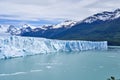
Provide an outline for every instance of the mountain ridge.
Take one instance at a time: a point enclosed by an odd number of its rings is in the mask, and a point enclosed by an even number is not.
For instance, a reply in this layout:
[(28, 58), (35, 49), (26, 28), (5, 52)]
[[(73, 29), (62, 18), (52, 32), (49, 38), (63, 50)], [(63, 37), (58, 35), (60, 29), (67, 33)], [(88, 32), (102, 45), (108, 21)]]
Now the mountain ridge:
[(115, 10), (110, 12), (111, 11), (105, 11), (101, 13), (98, 13), (86, 18), (85, 19), (80, 21), (76, 21), (68, 20), (59, 24), (53, 25), (45, 25), (41, 27), (36, 27), (28, 25), (26, 24), (22, 26), (24, 27), (17, 28), (13, 27), (15, 28), (9, 26), (9, 30), (8, 28), (7, 32), (13, 35), (25, 36), (34, 37), (40, 37), (54, 39), (71, 40), (84, 40), (101, 41), (108, 41), (108, 44), (111, 45), (120, 45), (120, 14), (120, 10), (119, 8)]

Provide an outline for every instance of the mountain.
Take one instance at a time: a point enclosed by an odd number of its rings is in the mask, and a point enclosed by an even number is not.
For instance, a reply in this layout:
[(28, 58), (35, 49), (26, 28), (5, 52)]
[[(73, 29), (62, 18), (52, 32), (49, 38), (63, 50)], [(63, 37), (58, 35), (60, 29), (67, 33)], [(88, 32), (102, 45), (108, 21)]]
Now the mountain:
[(1, 34), (4, 35), (8, 34), (11, 35), (28, 36), (33, 37), (40, 37), (54, 39), (71, 40), (82, 40), (103, 41), (108, 41), (108, 45), (120, 45), (120, 9), (116, 9), (116, 10), (112, 12), (107, 11), (101, 12), (103, 13), (98, 13), (86, 18), (86, 19), (80, 21), (76, 21), (68, 20), (59, 24), (53, 25), (45, 25), (40, 27), (36, 27), (26, 24), (23, 25), (19, 27), (16, 27), (12, 25), (6, 26), (8, 27), (3, 27), (3, 25), (0, 26), (0, 36)]
[(67, 30), (68, 29), (69, 29), (73, 26), (77, 24), (77, 22), (76, 21), (68, 20), (59, 24), (53, 25), (45, 25), (41, 27), (33, 29), (32, 30), (28, 32), (23, 32), (22, 30), (21, 36), (26, 36), (39, 37), (52, 38), (56, 35), (57, 35)]
[(102, 41), (108, 41), (108, 44), (111, 45), (120, 45), (120, 9), (116, 9), (115, 11), (111, 12), (105, 11), (101, 13), (95, 14), (81, 21), (74, 21), (68, 20), (62, 23), (56, 25), (44, 26), (40, 27), (42, 28), (36, 28), (28, 32), (27, 31), (22, 33), (21, 36), (27, 36), (38, 37), (42, 37), (54, 39), (71, 40), (85, 40)]
[(66, 31), (60, 34), (53, 37), (55, 39), (66, 39), (70, 40), (68, 39), (73, 40), (87, 40), (100, 41), (104, 41), (104, 40), (108, 41), (108, 44), (111, 45), (120, 45), (120, 9), (118, 9), (112, 12), (107, 12), (107, 11), (100, 13), (96, 14), (85, 19), (78, 24), (74, 26)]
[(18, 27), (17, 27), (13, 25), (0, 25), (0, 34), (4, 34), (13, 35), (20, 35), (25, 32), (29, 32), (36, 28), (36, 27), (26, 24), (23, 25)]
[(87, 18), (82, 21), (84, 24), (84, 22), (87, 23), (92, 23), (96, 21), (103, 21), (112, 20), (116, 19), (120, 17), (120, 9), (116, 9), (115, 11), (111, 12), (105, 11), (101, 13), (95, 14), (94, 15)]
[(0, 25), (0, 36), (6, 36), (11, 34), (9, 33), (7, 33), (7, 29), (9, 28), (9, 25)]

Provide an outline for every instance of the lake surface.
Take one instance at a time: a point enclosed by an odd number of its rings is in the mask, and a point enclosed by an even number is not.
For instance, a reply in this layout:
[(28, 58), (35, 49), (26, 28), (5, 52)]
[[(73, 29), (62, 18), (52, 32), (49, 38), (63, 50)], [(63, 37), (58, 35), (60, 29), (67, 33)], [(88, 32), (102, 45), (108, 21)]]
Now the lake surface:
[(120, 78), (120, 47), (110, 47), (108, 50), (104, 51), (84, 51), (80, 52), (62, 53), (55, 53), (40, 55), (30, 56), (18, 58), (4, 60), (0, 60), (0, 80), (105, 80), (111, 76), (115, 76), (116, 78)]

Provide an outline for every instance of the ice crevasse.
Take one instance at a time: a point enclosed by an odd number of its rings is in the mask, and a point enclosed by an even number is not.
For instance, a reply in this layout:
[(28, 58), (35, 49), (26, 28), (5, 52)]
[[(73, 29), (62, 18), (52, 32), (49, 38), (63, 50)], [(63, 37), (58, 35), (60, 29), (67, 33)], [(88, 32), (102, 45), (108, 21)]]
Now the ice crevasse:
[(76, 51), (91, 50), (106, 50), (107, 48), (107, 41), (98, 41), (100, 42), (96, 41), (97, 42), (93, 41), (86, 41), (70, 40), (56, 40), (41, 38), (26, 37), (14, 36), (9, 36), (7, 37), (0, 37), (0, 59), (15, 57), (26, 56), (28, 55), (43, 54), (57, 52), (67, 52)]

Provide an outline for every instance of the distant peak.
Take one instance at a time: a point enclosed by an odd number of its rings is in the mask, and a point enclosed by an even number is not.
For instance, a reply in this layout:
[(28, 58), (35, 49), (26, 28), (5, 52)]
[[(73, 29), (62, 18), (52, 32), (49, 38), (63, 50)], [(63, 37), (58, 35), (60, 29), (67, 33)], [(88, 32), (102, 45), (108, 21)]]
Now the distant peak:
[(67, 20), (63, 22), (53, 26), (52, 28), (54, 29), (59, 28), (70, 28), (76, 24), (78, 22), (71, 20)]
[(120, 8), (119, 8), (114, 11), (115, 12), (120, 12)]
[(74, 20), (72, 20), (66, 20), (63, 22), (70, 22)]
[(26, 28), (30, 26), (29, 24), (24, 24), (22, 27)]
[(116, 10), (111, 12), (109, 11), (105, 11), (100, 13), (94, 14), (94, 15), (87, 18), (82, 21), (86, 23), (91, 23), (97, 21), (97, 20), (104, 21), (116, 19), (120, 17), (120, 9), (119, 8), (117, 9)]

